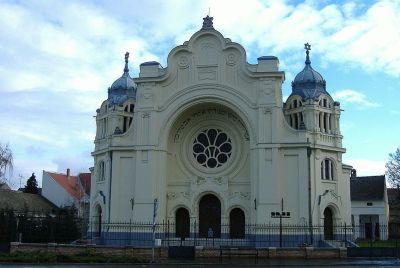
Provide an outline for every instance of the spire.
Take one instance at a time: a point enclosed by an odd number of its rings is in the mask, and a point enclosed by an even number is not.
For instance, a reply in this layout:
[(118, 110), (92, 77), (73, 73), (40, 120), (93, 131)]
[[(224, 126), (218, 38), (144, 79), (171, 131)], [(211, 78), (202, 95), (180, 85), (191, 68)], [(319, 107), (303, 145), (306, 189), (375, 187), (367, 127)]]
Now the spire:
[(214, 29), (213, 24), (213, 17), (211, 17), (208, 15), (204, 18), (203, 19), (203, 25), (201, 29), (202, 30), (207, 30)]
[(128, 74), (129, 72), (128, 64), (129, 52), (126, 52), (125, 55), (125, 63), (124, 74)]
[(311, 49), (311, 45), (307, 42), (308, 43), (304, 44), (304, 47), (306, 51), (306, 59), (305, 63), (306, 65), (310, 65), (311, 63), (309, 56), (309, 52)]

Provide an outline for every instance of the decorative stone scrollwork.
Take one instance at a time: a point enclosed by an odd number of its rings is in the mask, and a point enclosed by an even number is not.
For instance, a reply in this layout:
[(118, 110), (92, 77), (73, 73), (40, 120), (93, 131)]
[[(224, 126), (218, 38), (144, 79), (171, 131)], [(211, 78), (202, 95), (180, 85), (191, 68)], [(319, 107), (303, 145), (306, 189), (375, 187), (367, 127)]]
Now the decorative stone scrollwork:
[(172, 200), (177, 198), (177, 197), (176, 193), (172, 192), (168, 192), (167, 195), (167, 199)]
[(234, 192), (230, 193), (230, 194), (229, 198), (232, 199), (236, 197), (240, 198), (241, 199), (250, 200), (250, 193), (248, 192)]
[(186, 56), (180, 56), (178, 60), (178, 63), (179, 67), (183, 69), (188, 67), (189, 63), (188, 57)]
[(180, 192), (181, 196), (187, 199), (190, 199), (191, 196), (189, 192)]
[(229, 53), (226, 58), (226, 64), (232, 66), (236, 64), (237, 60), (237, 58), (235, 54), (233, 53)]
[(197, 177), (192, 180), (192, 184), (198, 185), (203, 184), (206, 180), (205, 178)]

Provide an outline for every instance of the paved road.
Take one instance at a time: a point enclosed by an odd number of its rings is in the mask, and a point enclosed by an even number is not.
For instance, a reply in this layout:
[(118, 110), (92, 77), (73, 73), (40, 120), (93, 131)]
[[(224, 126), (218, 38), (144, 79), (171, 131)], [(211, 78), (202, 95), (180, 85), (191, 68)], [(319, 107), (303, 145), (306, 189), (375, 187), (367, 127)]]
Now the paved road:
[(172, 262), (165, 264), (134, 264), (126, 265), (128, 264), (120, 265), (109, 264), (87, 265), (70, 264), (58, 265), (54, 264), (50, 265), (4, 264), (0, 264), (0, 268), (70, 268), (74, 267), (79, 268), (124, 268), (128, 267), (139, 268), (145, 267), (146, 268), (163, 268), (182, 267), (189, 268), (187, 267), (202, 268), (219, 268), (244, 267), (249, 268), (272, 267), (328, 267), (389, 267), (387, 266), (396, 267), (400, 267), (400, 259), (357, 259), (335, 260), (305, 260), (301, 259), (297, 260), (270, 260), (262, 261), (262, 263), (254, 264), (254, 260), (249, 259), (245, 260), (239, 260), (241, 261), (236, 260), (232, 263), (228, 264), (218, 264), (191, 262)]

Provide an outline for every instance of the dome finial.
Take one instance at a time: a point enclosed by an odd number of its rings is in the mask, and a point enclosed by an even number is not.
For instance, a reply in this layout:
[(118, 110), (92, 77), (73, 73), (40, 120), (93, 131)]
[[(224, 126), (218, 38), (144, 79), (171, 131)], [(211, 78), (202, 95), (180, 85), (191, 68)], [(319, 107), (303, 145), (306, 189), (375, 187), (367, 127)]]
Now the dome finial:
[(311, 63), (309, 56), (309, 52), (311, 49), (311, 45), (307, 42), (308, 43), (304, 44), (304, 47), (306, 51), (306, 59), (305, 63), (306, 65), (310, 65)]
[(203, 25), (201, 29), (201, 30), (205, 30), (214, 29), (213, 24), (213, 17), (211, 17), (208, 15), (204, 18), (203, 19)]
[(124, 73), (128, 73), (129, 71), (128, 64), (129, 52), (126, 52), (125, 55), (125, 64)]

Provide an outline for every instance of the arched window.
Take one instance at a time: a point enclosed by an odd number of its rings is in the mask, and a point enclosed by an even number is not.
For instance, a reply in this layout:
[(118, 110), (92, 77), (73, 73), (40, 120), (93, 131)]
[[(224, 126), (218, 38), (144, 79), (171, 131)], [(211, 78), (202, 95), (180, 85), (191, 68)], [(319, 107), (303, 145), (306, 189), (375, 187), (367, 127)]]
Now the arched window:
[(133, 119), (134, 105), (135, 104), (129, 104), (124, 107), (123, 125), (122, 128), (123, 133), (125, 133), (129, 128), (131, 124)]
[(101, 138), (103, 138), (107, 136), (107, 129), (108, 125), (107, 118), (104, 118), (100, 120), (100, 127), (101, 131), (100, 132)]
[(98, 173), (99, 175), (97, 179), (99, 181), (104, 181), (105, 179), (105, 165), (104, 161), (101, 161), (99, 164), (99, 173)]
[(245, 238), (245, 215), (242, 209), (238, 208), (234, 208), (230, 213), (230, 238), (233, 239), (241, 239)]
[(176, 231), (175, 229), (176, 237), (183, 239), (189, 237), (190, 231), (190, 219), (188, 210), (184, 208), (179, 208), (176, 212)]
[(321, 179), (326, 180), (334, 180), (335, 176), (334, 178), (335, 171), (334, 173), (334, 165), (332, 160), (328, 159), (324, 159), (321, 163)]

